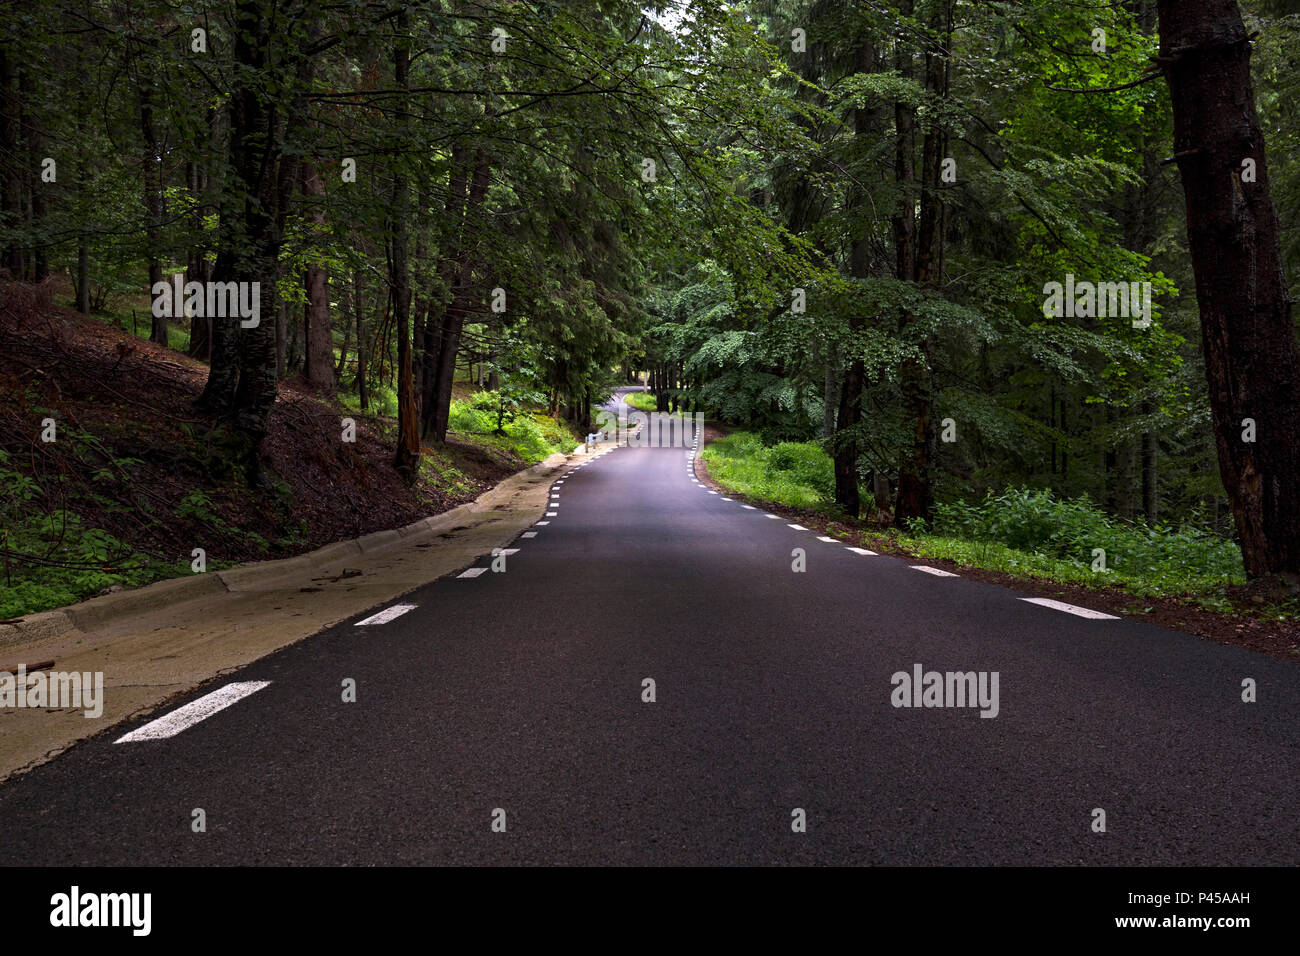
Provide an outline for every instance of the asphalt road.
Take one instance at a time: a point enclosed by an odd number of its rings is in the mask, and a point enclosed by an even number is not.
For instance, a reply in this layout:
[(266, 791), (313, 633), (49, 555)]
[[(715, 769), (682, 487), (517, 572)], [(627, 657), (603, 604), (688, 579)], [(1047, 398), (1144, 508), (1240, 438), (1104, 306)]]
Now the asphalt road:
[[(1186, 864), (1251, 865), (1300, 863), (1300, 672), (1296, 665), (1134, 622), (1077, 617), (989, 584), (920, 572), (899, 559), (859, 553), (709, 491), (692, 480), (687, 448), (621, 448), (593, 460), (556, 483), (553, 514), (512, 545), (503, 571), (441, 579), (393, 603), (415, 606), (383, 624), (343, 624), (220, 678), (190, 696), (194, 700), (238, 682), (270, 682), (171, 737), (114, 743), (177, 705), (100, 735), (0, 788), (0, 861), (29, 864)], [(998, 673), (997, 716), (981, 717), (979, 707), (895, 707), (892, 674), (926, 670)], [(1256, 681), (1258, 702), (1241, 701), (1245, 678)], [(205, 811), (206, 833), (191, 829), (195, 808)], [(347, 679), (356, 681), (356, 702), (343, 702)], [(1105, 833), (1094, 832), (1097, 808), (1105, 811)]]

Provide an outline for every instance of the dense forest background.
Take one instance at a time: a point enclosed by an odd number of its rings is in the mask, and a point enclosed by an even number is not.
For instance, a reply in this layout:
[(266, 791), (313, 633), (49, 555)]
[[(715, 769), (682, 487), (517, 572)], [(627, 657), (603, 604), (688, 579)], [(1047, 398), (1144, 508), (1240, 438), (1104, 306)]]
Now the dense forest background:
[[(583, 433), (612, 388), (645, 375), (659, 409), (698, 411), (756, 437), (751, 455), (816, 446), (807, 482), (837, 514), (907, 529), (989, 535), (1003, 512), (1045, 525), (1030, 536), (1090, 562), (1098, 525), (1069, 526), (1080, 505), (1115, 527), (1183, 542), (1174, 565), (1210, 560), (1220, 581), (1300, 572), (1295, 334), (1289, 299), (1300, 272), (1300, 14), (1286, 2), (1208, 0), (1194, 13), (1157, 1), (779, 0), (645, 4), (591, 0), (421, 3), (273, 0), (41, 0), (0, 10), (0, 261), (11, 303), (18, 283), (35, 284), (59, 303), (207, 364), (194, 419), (248, 496), (277, 494), (267, 446), (285, 381), (356, 413), (391, 419), (386, 455), (408, 485), (471, 412), (497, 428), (526, 409), (542, 409)], [(49, 536), (57, 509), (40, 463), (39, 420), (58, 403), (18, 358), (5, 385), (16, 399), (0, 412), (0, 465)], [(259, 282), (259, 325), (206, 316), (154, 314), (152, 289), (179, 273), (186, 282)], [(1045, 315), (1045, 287), (1066, 281), (1151, 284), (1150, 323), (1083, 310)], [(1212, 136), (1243, 138), (1236, 153)]]

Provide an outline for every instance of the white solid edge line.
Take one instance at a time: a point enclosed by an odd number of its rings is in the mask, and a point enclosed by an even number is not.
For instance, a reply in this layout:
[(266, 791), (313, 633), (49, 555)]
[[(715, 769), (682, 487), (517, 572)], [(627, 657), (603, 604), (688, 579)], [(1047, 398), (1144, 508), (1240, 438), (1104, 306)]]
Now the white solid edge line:
[(358, 622), (354, 626), (363, 626), (384, 624), (414, 609), (417, 605), (411, 604), (397, 604), (382, 610)]
[(115, 743), (165, 739), (175, 736), (184, 730), (269, 685), (270, 681), (248, 681), (228, 684), (185, 705), (172, 712), (118, 738)]
[(1090, 619), (1109, 620), (1120, 620), (1119, 616), (1109, 614), (1045, 598), (1025, 597), (1020, 600)]
[(912, 569), (924, 572), (935, 576), (946, 577), (959, 577), (959, 575), (936, 568), (928, 566), (918, 565), (911, 565)]

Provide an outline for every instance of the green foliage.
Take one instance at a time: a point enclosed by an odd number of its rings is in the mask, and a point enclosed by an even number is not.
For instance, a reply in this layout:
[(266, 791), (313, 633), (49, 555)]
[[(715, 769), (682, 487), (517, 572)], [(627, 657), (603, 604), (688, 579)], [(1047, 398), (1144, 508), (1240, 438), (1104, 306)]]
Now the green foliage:
[(518, 412), (503, 428), (498, 428), (498, 414), (501, 398), (496, 392), (478, 392), (467, 401), (454, 401), (450, 407), (449, 430), (454, 433), (514, 454), (528, 464), (535, 464), (556, 453), (569, 453), (578, 439), (567, 429), (545, 414)]
[(77, 514), (62, 508), (46, 512), (37, 507), (38, 491), (35, 481), (10, 466), (10, 456), (0, 449), (0, 483), (7, 491), (0, 503), (0, 562), (0, 619), (17, 617), (67, 605), (91, 597), (112, 586), (136, 587), (180, 572), (177, 568), (147, 556), (135, 554), (129, 546), (100, 529), (86, 528)]
[[(1022, 488), (989, 495), (975, 505), (957, 502), (937, 506), (932, 527), (937, 534), (996, 543), (1014, 551), (1074, 563), (1097, 579), (1123, 580), (1149, 589), (1193, 592), (1244, 580), (1240, 553), (1233, 542), (1186, 525), (1175, 528), (1164, 526), (1124, 525), (1102, 511), (1085, 497), (1062, 499), (1048, 491)], [(1094, 549), (1104, 550), (1106, 571), (1091, 571), (1095, 557)]]
[(629, 392), (624, 397), (626, 404), (633, 408), (647, 412), (653, 412), (657, 410), (657, 399), (653, 394), (646, 392)]
[(712, 477), (730, 491), (771, 502), (796, 507), (824, 510), (830, 508), (834, 487), (833, 466), (830, 457), (814, 443), (782, 443), (770, 448), (764, 446), (759, 436), (749, 432), (735, 432), (706, 446), (702, 455)]

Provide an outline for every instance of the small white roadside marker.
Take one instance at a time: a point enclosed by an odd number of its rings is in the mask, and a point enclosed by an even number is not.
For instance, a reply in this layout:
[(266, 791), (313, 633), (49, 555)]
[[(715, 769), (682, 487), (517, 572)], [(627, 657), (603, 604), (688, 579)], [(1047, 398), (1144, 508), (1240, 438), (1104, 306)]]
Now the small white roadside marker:
[(484, 573), (489, 569), (476, 567), (474, 568), (470, 568), (462, 572), (457, 578), (476, 578)]
[(1068, 604), (1050, 599), (1040, 598), (1021, 598), (1020, 600), (1090, 619), (1107, 620), (1120, 620), (1118, 616)]
[(117, 739), (115, 743), (165, 739), (173, 736), (269, 685), (269, 681), (232, 682), (167, 714)]
[(361, 621), (357, 622), (355, 626), (364, 626), (384, 624), (414, 609), (417, 605), (411, 604), (397, 604), (383, 610)]
[(818, 536), (817, 540), (824, 542), (831, 543), (838, 543), (837, 539), (827, 536)]
[(533, 538), (537, 536), (537, 532), (533, 531), (527, 531), (522, 534), (522, 538)]
[(796, 523), (789, 523), (787, 526), (792, 529), (799, 531), (805, 531), (810, 530)]
[(929, 566), (913, 565), (912, 569), (924, 572), (935, 576), (944, 577), (959, 577), (959, 575)]
[(867, 556), (876, 556), (876, 552), (866, 549), (858, 547), (846, 547), (846, 549), (854, 553)]

